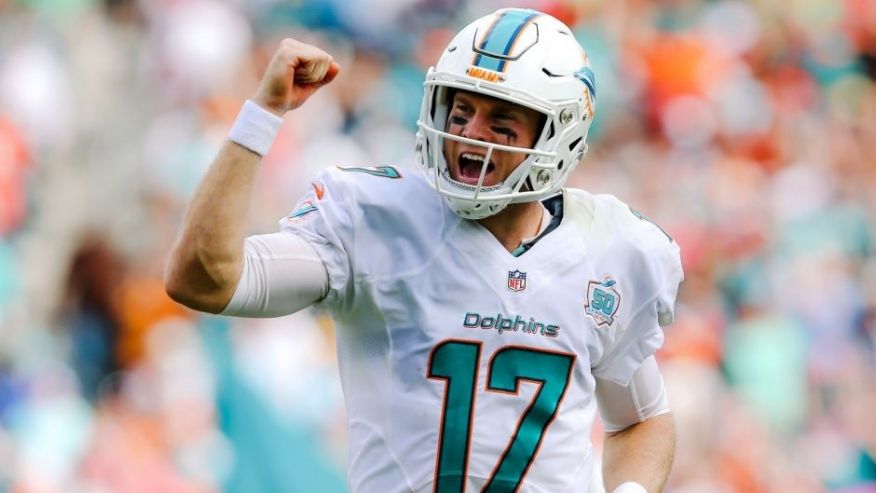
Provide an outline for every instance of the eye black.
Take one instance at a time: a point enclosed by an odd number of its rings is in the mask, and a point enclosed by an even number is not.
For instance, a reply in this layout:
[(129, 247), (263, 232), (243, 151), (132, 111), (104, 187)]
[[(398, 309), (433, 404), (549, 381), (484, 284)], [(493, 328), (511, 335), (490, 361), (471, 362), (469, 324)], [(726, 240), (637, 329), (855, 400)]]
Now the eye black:
[(450, 123), (452, 124), (459, 125), (463, 125), (467, 124), (468, 120), (466, 118), (459, 116), (455, 116), (455, 115), (450, 117)]

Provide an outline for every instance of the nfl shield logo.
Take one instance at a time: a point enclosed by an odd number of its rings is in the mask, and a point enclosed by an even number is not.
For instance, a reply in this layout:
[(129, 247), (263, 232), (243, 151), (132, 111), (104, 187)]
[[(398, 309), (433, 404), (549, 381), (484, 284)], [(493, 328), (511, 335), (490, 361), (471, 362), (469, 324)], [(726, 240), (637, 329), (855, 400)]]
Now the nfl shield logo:
[(526, 287), (526, 273), (518, 270), (513, 271), (509, 271), (508, 276), (507, 287), (511, 290), (517, 292), (524, 290)]

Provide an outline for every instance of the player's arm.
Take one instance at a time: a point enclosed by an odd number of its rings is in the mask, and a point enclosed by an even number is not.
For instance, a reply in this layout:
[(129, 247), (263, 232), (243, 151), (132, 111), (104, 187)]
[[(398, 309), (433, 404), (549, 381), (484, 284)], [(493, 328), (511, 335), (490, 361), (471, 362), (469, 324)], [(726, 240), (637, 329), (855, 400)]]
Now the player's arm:
[[(165, 288), (173, 299), (193, 309), (215, 313), (221, 312), (232, 298), (243, 270), (246, 223), (261, 154), (228, 139), (223, 145), (198, 187), (184, 219), (182, 228), (169, 256), (165, 272)], [(262, 120), (280, 117), (304, 103), (313, 93), (336, 77), (340, 69), (331, 56), (318, 48), (290, 39), (285, 39), (281, 43), (268, 66), (255, 94), (251, 99), (259, 108), (251, 107)], [(260, 126), (257, 120), (250, 130), (258, 142)]]
[(603, 457), (603, 476), (607, 492), (628, 493), (654, 493), (662, 491), (672, 465), (675, 446), (675, 430), (660, 372), (653, 355), (643, 362), (627, 385), (622, 385), (610, 380), (596, 379), (596, 395), (602, 420), (606, 430)]

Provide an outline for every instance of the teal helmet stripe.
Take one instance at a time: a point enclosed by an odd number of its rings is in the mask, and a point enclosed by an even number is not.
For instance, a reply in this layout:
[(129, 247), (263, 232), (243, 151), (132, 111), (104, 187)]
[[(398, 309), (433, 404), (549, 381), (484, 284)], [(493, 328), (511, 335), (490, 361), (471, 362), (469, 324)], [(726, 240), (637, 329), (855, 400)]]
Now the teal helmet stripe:
[(490, 70), (501, 72), (505, 70), (506, 60), (493, 55), (497, 55), (503, 57), (507, 56), (523, 29), (538, 13), (531, 10), (514, 9), (503, 13), (484, 37), (478, 49), (481, 53), (477, 54), (473, 65)]

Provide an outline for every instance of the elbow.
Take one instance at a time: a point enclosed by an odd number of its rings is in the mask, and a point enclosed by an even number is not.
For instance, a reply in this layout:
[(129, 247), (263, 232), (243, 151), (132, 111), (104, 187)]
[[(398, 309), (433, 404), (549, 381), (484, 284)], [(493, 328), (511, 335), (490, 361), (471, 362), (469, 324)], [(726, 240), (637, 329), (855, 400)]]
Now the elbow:
[(166, 294), (174, 301), (187, 307), (198, 310), (199, 308), (195, 294), (194, 285), (185, 277), (185, 270), (173, 259), (168, 261), (165, 267), (163, 282)]
[(163, 282), (166, 294), (173, 300), (179, 303), (185, 304), (180, 300), (184, 298), (184, 292), (185, 286), (180, 280), (178, 263), (173, 253), (173, 251), (165, 264), (163, 275)]
[(171, 258), (165, 268), (163, 281), (166, 294), (174, 301), (193, 310), (215, 314), (221, 313), (227, 305), (233, 293), (233, 287), (229, 287), (228, 283), (218, 283), (208, 274), (206, 270), (195, 265), (180, 264), (176, 259)]
[(191, 299), (191, 295), (187, 287), (186, 283), (181, 280), (179, 276), (169, 263), (166, 267), (163, 280), (166, 294), (174, 301), (185, 306), (190, 307)]

